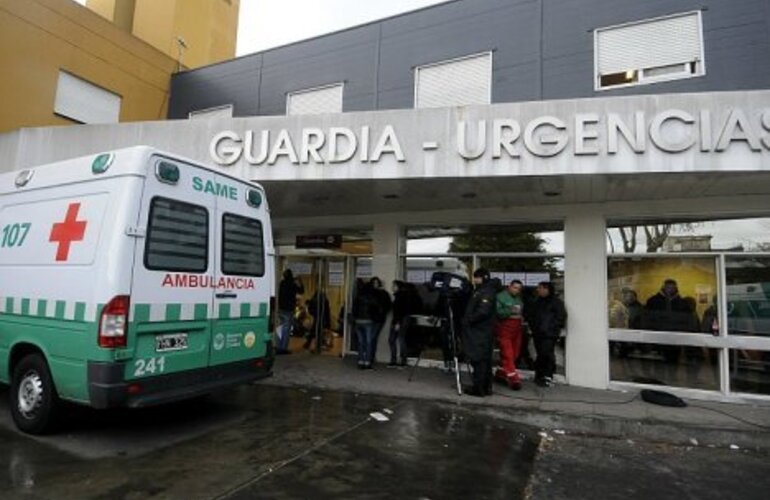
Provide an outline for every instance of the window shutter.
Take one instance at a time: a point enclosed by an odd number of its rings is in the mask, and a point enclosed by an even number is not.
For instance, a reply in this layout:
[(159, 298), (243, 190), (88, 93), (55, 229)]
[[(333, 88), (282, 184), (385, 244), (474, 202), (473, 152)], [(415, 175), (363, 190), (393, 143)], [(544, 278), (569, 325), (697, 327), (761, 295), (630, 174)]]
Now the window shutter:
[(60, 70), (58, 80), (54, 108), (55, 113), (82, 123), (90, 124), (107, 123), (117, 123), (119, 119), (121, 102), (120, 96), (63, 71)]
[(430, 108), (482, 104), (490, 104), (492, 73), (492, 57), (490, 53), (455, 60), (417, 67), (415, 78), (416, 83), (415, 100), (415, 108)]
[(661, 67), (698, 61), (702, 55), (700, 17), (697, 12), (684, 15), (622, 26), (596, 30), (598, 75), (607, 75), (621, 73), (632, 70)]
[(343, 84), (337, 84), (320, 88), (305, 90), (289, 93), (287, 97), (287, 115), (297, 115), (331, 113), (342, 113), (343, 109)]
[(189, 113), (189, 119), (204, 119), (227, 118), (232, 118), (233, 114), (233, 105), (226, 105), (193, 111)]

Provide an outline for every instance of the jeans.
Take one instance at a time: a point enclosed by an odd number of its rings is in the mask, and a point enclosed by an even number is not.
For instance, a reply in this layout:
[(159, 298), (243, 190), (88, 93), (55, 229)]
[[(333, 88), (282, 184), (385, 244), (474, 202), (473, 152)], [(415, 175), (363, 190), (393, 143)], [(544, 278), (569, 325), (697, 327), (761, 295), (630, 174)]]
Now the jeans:
[(355, 329), (358, 345), (358, 366), (371, 366), (373, 351), (373, 343), (375, 336), (375, 330), (376, 324), (372, 322), (355, 322)]
[(293, 314), (291, 311), (278, 311), (280, 324), (278, 344), (278, 351), (287, 351), (289, 346), (289, 341), (291, 333)]
[(380, 322), (374, 322), (371, 344), (369, 361), (372, 365), (376, 360), (376, 356), (378, 344), (379, 336), (384, 325), (384, 323)]

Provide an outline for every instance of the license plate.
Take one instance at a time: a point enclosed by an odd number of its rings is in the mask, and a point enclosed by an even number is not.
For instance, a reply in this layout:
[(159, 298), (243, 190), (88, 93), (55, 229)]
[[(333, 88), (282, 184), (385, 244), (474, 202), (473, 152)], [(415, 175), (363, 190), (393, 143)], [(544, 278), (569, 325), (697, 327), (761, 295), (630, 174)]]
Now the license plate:
[(178, 334), (169, 334), (156, 336), (156, 352), (164, 352), (186, 350), (188, 347), (188, 333), (180, 333)]

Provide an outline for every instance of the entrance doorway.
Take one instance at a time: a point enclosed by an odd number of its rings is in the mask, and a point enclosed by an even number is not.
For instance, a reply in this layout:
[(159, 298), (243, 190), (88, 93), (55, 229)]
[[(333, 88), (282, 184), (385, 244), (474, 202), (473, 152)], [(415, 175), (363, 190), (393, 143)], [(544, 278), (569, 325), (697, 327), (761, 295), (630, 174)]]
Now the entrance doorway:
[(281, 256), (278, 261), (281, 272), (290, 268), (301, 290), (297, 297), (290, 333), (289, 350), (295, 352), (306, 350), (320, 354), (336, 356), (343, 355), (346, 334), (345, 317), (347, 298), (350, 292), (350, 258), (345, 254), (328, 252), (321, 255), (309, 252), (293, 252), (293, 254)]

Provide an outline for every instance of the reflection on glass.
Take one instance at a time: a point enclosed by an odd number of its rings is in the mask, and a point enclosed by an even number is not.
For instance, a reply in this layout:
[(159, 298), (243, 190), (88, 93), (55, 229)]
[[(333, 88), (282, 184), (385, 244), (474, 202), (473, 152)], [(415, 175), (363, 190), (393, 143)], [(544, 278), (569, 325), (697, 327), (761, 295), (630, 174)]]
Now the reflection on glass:
[(726, 258), (727, 299), (728, 303), (728, 332), (733, 335), (770, 336), (770, 257), (747, 257), (735, 256)]
[(447, 272), (468, 278), (471, 273), (470, 268), (472, 259), (462, 259), (454, 257), (406, 257), (406, 270), (404, 280), (415, 285), (419, 285), (430, 282), (434, 272)]
[(720, 389), (719, 374), (718, 349), (711, 349), (703, 347), (662, 345), (624, 342), (611, 342), (611, 350), (610, 372), (611, 380), (647, 384), (711, 390)]
[(608, 268), (608, 312), (610, 328), (625, 329), (718, 334), (719, 330), (716, 302), (717, 279), (715, 259), (710, 257), (657, 257), (653, 258), (610, 258)]
[(739, 392), (770, 395), (770, 352), (764, 351), (741, 350), (729, 350), (730, 364), (730, 386), (732, 392)]
[(607, 232), (607, 250), (612, 253), (663, 253), (723, 251), (728, 252), (762, 252), (770, 250), (770, 218), (747, 218), (743, 219), (726, 220), (669, 222), (657, 223), (653, 221), (641, 224), (619, 226), (611, 224)]

